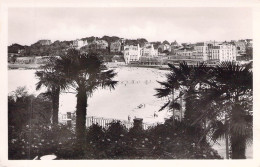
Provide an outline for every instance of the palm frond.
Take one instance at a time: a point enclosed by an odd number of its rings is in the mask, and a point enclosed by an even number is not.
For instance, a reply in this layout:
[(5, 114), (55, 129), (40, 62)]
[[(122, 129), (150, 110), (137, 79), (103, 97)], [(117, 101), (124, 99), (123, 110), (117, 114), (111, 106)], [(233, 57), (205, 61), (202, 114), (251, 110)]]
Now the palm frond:
[(181, 107), (179, 103), (172, 101), (171, 102), (169, 105), (170, 110), (171, 109), (175, 109), (180, 110)]
[(212, 124), (211, 122), (212, 132), (213, 130), (212, 135), (211, 137), (214, 142), (215, 142), (219, 139), (224, 139), (227, 132), (228, 132), (228, 128), (227, 125), (226, 125), (221, 121), (216, 120), (216, 122), (215, 120)]
[(160, 111), (164, 110), (170, 103), (172, 101), (169, 101), (163, 105), (159, 110)]
[(159, 98), (167, 97), (167, 96), (171, 95), (172, 91), (170, 88), (157, 88), (155, 89), (157, 93), (153, 96), (155, 96)]

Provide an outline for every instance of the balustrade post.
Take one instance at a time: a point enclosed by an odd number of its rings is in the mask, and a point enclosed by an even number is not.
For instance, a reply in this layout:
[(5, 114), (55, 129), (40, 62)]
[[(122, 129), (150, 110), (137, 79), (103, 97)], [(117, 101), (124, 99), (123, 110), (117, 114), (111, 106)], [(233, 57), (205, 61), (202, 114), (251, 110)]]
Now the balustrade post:
[(143, 119), (141, 118), (135, 118), (133, 119), (134, 123), (134, 128), (141, 129), (142, 131), (143, 127)]

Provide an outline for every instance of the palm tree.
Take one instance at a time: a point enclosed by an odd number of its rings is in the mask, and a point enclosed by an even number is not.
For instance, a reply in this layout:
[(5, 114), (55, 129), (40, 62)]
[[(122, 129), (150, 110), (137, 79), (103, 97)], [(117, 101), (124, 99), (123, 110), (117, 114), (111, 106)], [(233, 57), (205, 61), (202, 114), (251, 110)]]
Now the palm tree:
[[(196, 97), (196, 88), (201, 82), (199, 78), (201, 78), (205, 75), (207, 70), (206, 65), (202, 63), (195, 66), (190, 66), (185, 62), (179, 63), (179, 67), (175, 67), (174, 65), (170, 64), (167, 65), (170, 67), (170, 73), (166, 74), (167, 81), (163, 82), (157, 82), (161, 84), (162, 88), (156, 88), (157, 94), (154, 95), (158, 97), (158, 98), (162, 98), (167, 97), (168, 101), (165, 105), (161, 107), (160, 111), (167, 107), (171, 110), (173, 111), (173, 115), (174, 115), (174, 111), (175, 109), (180, 110), (182, 106), (177, 102), (183, 99), (187, 101), (192, 98)], [(185, 112), (185, 117), (189, 117), (191, 113), (188, 111), (189, 112)], [(189, 107), (189, 103), (186, 103), (186, 111)], [(178, 91), (179, 95), (175, 98), (174, 93), (175, 95)]]
[(246, 145), (251, 142), (252, 138), (252, 115), (250, 112), (252, 109), (252, 73), (250, 65), (242, 67), (232, 62), (223, 62), (211, 71), (211, 79), (206, 80), (202, 81), (209, 86), (202, 91), (201, 92), (201, 97), (198, 101), (197, 106), (204, 107), (204, 112), (202, 112), (196, 122), (200, 122), (204, 118), (208, 117), (208, 126), (207, 130), (212, 133), (212, 139), (214, 140), (225, 137), (227, 146), (228, 149), (228, 143), (232, 144), (231, 145), (231, 159), (241, 159), (245, 158), (245, 153)]
[(92, 96), (94, 91), (98, 89), (99, 87), (104, 88), (109, 87), (107, 88), (114, 89), (117, 82), (112, 79), (117, 75), (113, 70), (109, 70), (104, 66), (102, 61), (99, 59), (98, 55), (94, 53), (82, 54), (77, 50), (71, 48), (66, 55), (57, 60), (57, 66), (61, 73), (64, 73), (71, 82), (72, 87), (74, 87), (77, 93), (76, 98), (77, 96), (76, 115), (76, 133), (79, 145), (81, 147), (85, 140), (85, 129), (87, 110), (87, 102), (88, 98)]
[[(240, 158), (245, 158), (245, 152), (246, 144), (252, 140), (252, 116), (250, 113), (252, 106), (252, 74), (251, 65), (243, 67), (231, 62), (225, 62), (214, 68), (210, 68), (204, 65), (195, 66), (190, 68), (184, 63), (178, 68), (170, 65), (171, 73), (167, 75), (167, 82), (161, 82), (163, 88), (157, 89), (156, 97), (169, 97), (172, 88), (177, 89), (182, 92), (185, 97), (186, 104), (185, 121), (192, 125), (200, 125), (204, 126), (204, 134), (200, 137), (205, 139), (205, 136), (211, 134), (211, 138), (215, 140), (224, 136), (226, 140), (226, 143), (231, 143), (231, 158), (235, 159)], [(170, 107), (171, 102), (170, 101), (162, 107)], [(172, 100), (177, 100), (173, 98)]]
[[(185, 64), (180, 64), (180, 68), (175, 67), (174, 65), (170, 64), (167, 65), (170, 67), (170, 73), (166, 74), (167, 81), (162, 82), (158, 81), (157, 81), (160, 85), (161, 83), (162, 88), (158, 88), (154, 89), (158, 92), (154, 95), (159, 98), (165, 98), (165, 96), (168, 100), (161, 108), (159, 111), (161, 111), (167, 107), (168, 107), (169, 110), (172, 110), (173, 114), (173, 122), (175, 118), (175, 111), (176, 109), (179, 110), (181, 106), (180, 105), (177, 101), (180, 97), (182, 95), (181, 90), (181, 88), (179, 88), (183, 85), (180, 82), (180, 80), (184, 78), (184, 76), (181, 71), (185, 68), (181, 68), (181, 66), (182, 67), (186, 67)], [(178, 90), (180, 96), (176, 97), (175, 98), (175, 93), (176, 95)]]
[(47, 92), (44, 94), (50, 96), (52, 100), (52, 120), (51, 120), (53, 124), (58, 124), (59, 103), (59, 98), (60, 92), (61, 90), (65, 90), (68, 86), (69, 81), (60, 73), (57, 70), (55, 64), (56, 58), (52, 57), (54, 58), (50, 58), (47, 64), (43, 66), (42, 65), (42, 70), (38, 71), (35, 72), (36, 77), (40, 80), (36, 83), (36, 90), (38, 90), (43, 86), (47, 88)]
[(222, 97), (225, 98), (222, 102), (227, 103), (229, 107), (225, 111), (225, 123), (226, 127), (225, 128), (227, 132), (226, 134), (229, 138), (231, 145), (231, 159), (242, 159), (246, 158), (245, 153), (246, 145), (251, 142), (252, 138), (252, 114), (249, 112), (252, 111), (252, 93), (253, 89), (252, 84), (252, 75), (251, 64), (247, 65), (248, 66), (242, 67), (232, 62), (224, 62), (215, 68), (214, 72), (215, 74), (215, 79), (217, 83), (219, 91), (222, 91)]

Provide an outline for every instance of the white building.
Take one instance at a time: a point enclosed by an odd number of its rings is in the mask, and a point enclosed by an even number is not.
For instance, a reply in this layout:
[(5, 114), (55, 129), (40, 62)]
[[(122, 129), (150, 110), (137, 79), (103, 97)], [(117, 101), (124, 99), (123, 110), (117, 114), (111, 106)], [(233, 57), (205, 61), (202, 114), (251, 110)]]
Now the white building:
[(150, 57), (151, 58), (159, 56), (158, 55), (158, 49), (155, 49), (153, 45), (154, 44), (146, 43), (142, 49), (141, 50), (141, 56)]
[(124, 48), (124, 52), (123, 50), (124, 56), (124, 57), (126, 64), (128, 64), (132, 62), (136, 62), (140, 60), (141, 54), (141, 49), (139, 45), (139, 44), (137, 45), (125, 45)]
[(204, 42), (198, 42), (200, 43), (196, 43), (196, 45), (194, 47), (194, 55), (195, 57), (203, 60), (203, 61), (207, 61), (208, 59), (208, 44), (210, 43)]
[(74, 40), (73, 43), (73, 47), (78, 48), (78, 49), (84, 46), (88, 45), (88, 44), (87, 40), (82, 40), (76, 39), (78, 40)]
[(219, 44), (217, 45), (209, 45), (209, 57), (208, 55), (209, 60), (213, 60), (221, 62), (226, 61), (236, 61), (237, 52), (236, 47), (235, 45), (229, 44)]

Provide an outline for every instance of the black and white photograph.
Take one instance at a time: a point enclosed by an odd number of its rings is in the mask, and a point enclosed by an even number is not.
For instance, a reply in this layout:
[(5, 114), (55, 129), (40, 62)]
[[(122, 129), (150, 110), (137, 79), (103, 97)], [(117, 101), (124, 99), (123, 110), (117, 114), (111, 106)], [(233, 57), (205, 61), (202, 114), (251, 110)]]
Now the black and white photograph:
[(7, 34), (6, 51), (1, 57), (6, 57), (7, 85), (5, 97), (7, 105), (6, 118), (7, 122), (6, 133), (8, 161), (19, 160), (39, 161), (44, 160), (237, 160), (254, 159), (253, 120), (254, 116), (253, 103), (253, 61), (255, 41), (253, 33), (253, 8), (244, 6), (232, 7), (123, 7), (57, 6), (53, 7), (43, 6), (10, 6), (6, 11)]

